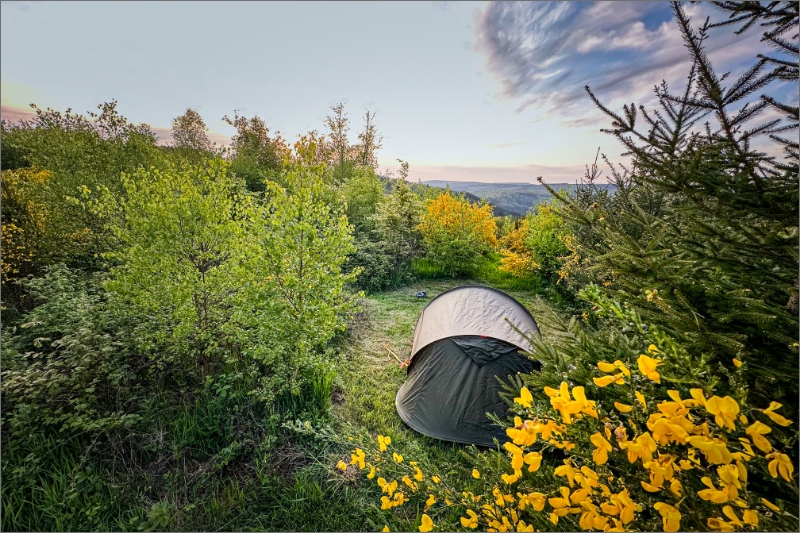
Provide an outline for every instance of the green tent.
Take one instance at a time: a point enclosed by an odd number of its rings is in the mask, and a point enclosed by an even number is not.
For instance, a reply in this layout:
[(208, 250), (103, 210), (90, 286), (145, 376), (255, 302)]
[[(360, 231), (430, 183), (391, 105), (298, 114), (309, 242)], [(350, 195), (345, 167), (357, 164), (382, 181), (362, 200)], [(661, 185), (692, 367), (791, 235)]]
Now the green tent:
[(423, 310), (417, 323), (406, 380), (396, 395), (396, 409), (406, 424), (418, 432), (438, 439), (460, 443), (493, 446), (493, 437), (502, 442), (507, 439), (503, 431), (487, 418), (487, 413), (493, 413), (503, 419), (507, 416), (507, 404), (498, 396), (501, 388), (495, 376), (503, 378), (518, 373), (529, 373), (541, 366), (520, 352), (531, 352), (533, 347), (525, 336), (539, 331), (533, 316), (517, 301), (501, 291), (481, 286), (462, 286), (445, 292), (433, 299)]

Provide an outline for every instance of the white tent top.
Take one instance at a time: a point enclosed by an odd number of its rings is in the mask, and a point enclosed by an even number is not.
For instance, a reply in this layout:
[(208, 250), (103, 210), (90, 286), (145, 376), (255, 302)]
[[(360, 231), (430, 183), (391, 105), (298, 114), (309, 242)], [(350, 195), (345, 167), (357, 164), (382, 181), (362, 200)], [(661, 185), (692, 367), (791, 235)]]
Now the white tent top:
[(536, 323), (529, 311), (512, 297), (498, 290), (481, 286), (462, 286), (447, 291), (432, 299), (423, 310), (417, 323), (411, 354), (411, 358), (424, 347), (439, 340), (451, 337), (469, 335), (488, 337), (505, 341), (526, 351), (532, 351), (533, 347), (527, 339), (513, 328), (511, 324), (527, 335), (538, 332)]

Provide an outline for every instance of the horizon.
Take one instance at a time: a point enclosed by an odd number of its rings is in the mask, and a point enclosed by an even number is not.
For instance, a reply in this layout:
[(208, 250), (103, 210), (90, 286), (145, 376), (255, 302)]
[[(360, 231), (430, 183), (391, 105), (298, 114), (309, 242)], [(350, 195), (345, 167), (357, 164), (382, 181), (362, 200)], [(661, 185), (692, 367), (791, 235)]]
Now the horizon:
[[(378, 153), (379, 172), (398, 172), (398, 158), (410, 162), (410, 180), (535, 184), (539, 175), (548, 183), (571, 183), (580, 180), (599, 149), (614, 163), (625, 162), (619, 141), (598, 130), (611, 124), (582, 90), (587, 83), (602, 102), (615, 112), (626, 102), (653, 107), (652, 87), (663, 79), (678, 90), (690, 64), (668, 4), (657, 2), (402, 3), (216, 2), (3, 2), (1, 39), (2, 119), (14, 122), (34, 116), (27, 104), (84, 114), (101, 103), (117, 99), (119, 112), (133, 123), (148, 123), (163, 144), (169, 144), (171, 120), (190, 108), (198, 110), (209, 128), (209, 138), (219, 145), (228, 144), (235, 129), (220, 120), (238, 110), (246, 117), (261, 116), (273, 134), (279, 131), (289, 142), (312, 129), (323, 130), (323, 121), (333, 104), (343, 101), (350, 120), (351, 142), (360, 130), (363, 113), (372, 110), (384, 145)], [(739, 37), (722, 30), (707, 40), (709, 57), (734, 76), (749, 66), (757, 53), (768, 50), (756, 30)], [(721, 16), (705, 3), (684, 6), (695, 22)], [(796, 104), (792, 85), (786, 82), (777, 95)], [(264, 33), (260, 22), (277, 19), (284, 22)], [(756, 146), (770, 154), (778, 153), (766, 140)]]

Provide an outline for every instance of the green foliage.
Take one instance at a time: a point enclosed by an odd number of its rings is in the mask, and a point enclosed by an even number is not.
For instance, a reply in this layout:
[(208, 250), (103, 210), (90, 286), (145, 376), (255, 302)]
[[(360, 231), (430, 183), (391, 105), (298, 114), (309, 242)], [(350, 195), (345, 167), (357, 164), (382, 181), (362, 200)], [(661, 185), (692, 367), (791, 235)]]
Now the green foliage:
[(266, 180), (275, 181), (285, 186), (281, 179), (281, 173), (283, 157), (288, 155), (289, 148), (278, 132), (274, 137), (270, 136), (265, 122), (257, 116), (248, 119), (235, 112), (234, 118), (223, 117), (223, 121), (236, 128), (237, 132), (232, 138), (232, 153), (230, 173), (234, 176), (244, 181), (248, 190), (253, 191), (266, 191)]
[[(709, 28), (693, 29), (679, 5), (674, 6), (675, 16), (694, 63), (683, 94), (671, 96), (665, 84), (655, 89), (661, 110), (651, 112), (625, 105), (623, 117), (594, 102), (614, 120), (612, 134), (633, 154), (631, 172), (611, 171), (617, 190), (612, 197), (594, 187), (595, 169), (571, 199), (559, 194), (577, 237), (575, 251), (585, 271), (606, 286), (613, 297), (634, 307), (645, 319), (684, 341), (690, 351), (709, 354), (713, 360), (729, 366), (733, 356), (751, 363), (750, 383), (756, 396), (797, 405), (798, 320), (797, 291), (798, 186), (797, 153), (789, 144), (785, 163), (755, 151), (749, 144), (758, 135), (797, 127), (797, 110), (778, 108), (790, 121), (784, 127), (773, 121), (753, 127), (746, 122), (773, 105), (768, 97), (755, 105), (745, 97), (764, 87), (778, 75), (763, 72), (763, 59), (727, 87), (715, 73), (702, 48)], [(703, 130), (696, 125), (711, 112), (716, 121)], [(647, 123), (643, 132), (636, 122), (640, 117)], [(735, 113), (729, 110), (737, 104), (743, 106)]]
[(342, 185), (342, 191), (346, 206), (346, 214), (349, 221), (353, 226), (355, 235), (368, 235), (375, 230), (376, 224), (374, 218), (379, 206), (384, 198), (384, 185), (371, 167), (363, 167), (355, 170), (347, 181)]

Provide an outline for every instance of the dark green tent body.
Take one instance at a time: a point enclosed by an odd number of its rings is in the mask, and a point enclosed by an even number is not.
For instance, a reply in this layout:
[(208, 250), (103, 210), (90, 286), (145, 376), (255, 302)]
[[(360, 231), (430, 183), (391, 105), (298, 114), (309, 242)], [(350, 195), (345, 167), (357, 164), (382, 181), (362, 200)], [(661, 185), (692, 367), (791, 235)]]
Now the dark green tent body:
[(519, 372), (530, 373), (540, 366), (519, 352), (534, 350), (529, 341), (511, 325), (528, 335), (539, 331), (534, 318), (518, 301), (501, 291), (481, 286), (462, 286), (445, 292), (433, 299), (423, 310), (417, 323), (406, 380), (396, 395), (396, 409), (406, 424), (418, 432), (438, 439), (460, 443), (493, 446), (493, 437), (502, 442), (506, 439), (505, 433), (486, 416), (491, 412), (503, 419), (507, 416), (507, 404), (499, 397), (500, 385), (494, 377), (506, 378)]

